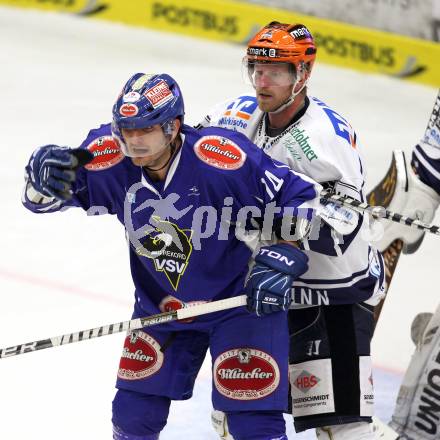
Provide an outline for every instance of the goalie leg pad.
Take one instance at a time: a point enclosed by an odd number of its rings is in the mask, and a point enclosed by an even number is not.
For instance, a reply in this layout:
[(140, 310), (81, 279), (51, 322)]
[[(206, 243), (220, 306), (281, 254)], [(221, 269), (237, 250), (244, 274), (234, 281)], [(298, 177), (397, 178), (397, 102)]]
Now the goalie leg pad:
[[(431, 188), (425, 184), (417, 177), (406, 159), (403, 150), (394, 150), (392, 163), (386, 175), (378, 185), (369, 193), (368, 202), (373, 205), (383, 206), (389, 210), (409, 217), (418, 219), (426, 223), (430, 223), (440, 202), (440, 196)], [(415, 252), (423, 240), (424, 232), (415, 228), (410, 228), (405, 225), (383, 219), (380, 222), (383, 228), (383, 234), (381, 239), (373, 243), (382, 253), (395, 239), (401, 239), (404, 243), (403, 251), (405, 254)]]
[(422, 142), (414, 148), (411, 163), (419, 176), (420, 180), (438, 193), (440, 193), (440, 146), (433, 146), (423, 142)]
[[(434, 440), (440, 438), (440, 310), (439, 306), (427, 325), (422, 334), (417, 341), (417, 346), (403, 380), (399, 392), (395, 409), (390, 426), (401, 435), (401, 439)], [(415, 319), (421, 321), (420, 316)]]
[(113, 437), (118, 439), (136, 440), (155, 440), (166, 425), (170, 406), (170, 399), (165, 397), (144, 394), (126, 390), (118, 390), (113, 401), (113, 415), (112, 420), (114, 428), (114, 435), (119, 432), (119, 437)]
[(373, 332), (373, 307), (363, 304), (355, 304), (322, 306), (303, 309), (293, 309), (289, 311), (290, 339), (290, 357), (289, 362), (292, 404), (295, 429), (298, 432), (323, 426), (329, 426), (359, 422), (371, 422), (374, 405), (374, 399), (370, 353), (370, 343)]

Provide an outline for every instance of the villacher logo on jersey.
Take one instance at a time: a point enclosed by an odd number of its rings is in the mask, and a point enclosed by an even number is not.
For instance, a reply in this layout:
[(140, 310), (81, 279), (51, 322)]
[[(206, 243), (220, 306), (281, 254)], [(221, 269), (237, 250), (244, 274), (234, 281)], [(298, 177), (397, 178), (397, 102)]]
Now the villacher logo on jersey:
[(262, 351), (250, 348), (237, 348), (225, 352), (219, 355), (214, 363), (214, 383), (219, 393), (229, 398), (236, 400), (253, 400), (262, 398), (270, 394), (278, 387), (280, 379), (280, 374), (278, 366), (274, 358)]
[(136, 380), (151, 376), (157, 372), (162, 366), (164, 357), (159, 344), (155, 339), (146, 333), (141, 331), (131, 332), (127, 337), (125, 341), (118, 372), (118, 378), (126, 380)]
[(118, 145), (112, 136), (103, 136), (94, 141), (86, 147), (93, 155), (94, 159), (89, 163), (85, 165), (85, 168), (90, 171), (98, 171), (107, 169), (121, 162), (125, 157)]
[(218, 374), (221, 379), (231, 380), (232, 379), (269, 379), (273, 377), (274, 373), (272, 372), (265, 372), (260, 368), (256, 368), (251, 371), (245, 371), (239, 368), (235, 368), (231, 369), (219, 369)]
[(142, 362), (149, 362), (155, 359), (154, 358), (154, 357), (149, 355), (145, 355), (141, 349), (137, 350), (133, 353), (128, 349), (130, 348), (124, 347), (123, 352), (121, 357), (124, 358), (141, 361)]
[(239, 169), (245, 162), (246, 158), (246, 154), (238, 145), (226, 138), (219, 136), (205, 136), (195, 143), (194, 150), (198, 158), (204, 162), (216, 168), (222, 169), (233, 170)]

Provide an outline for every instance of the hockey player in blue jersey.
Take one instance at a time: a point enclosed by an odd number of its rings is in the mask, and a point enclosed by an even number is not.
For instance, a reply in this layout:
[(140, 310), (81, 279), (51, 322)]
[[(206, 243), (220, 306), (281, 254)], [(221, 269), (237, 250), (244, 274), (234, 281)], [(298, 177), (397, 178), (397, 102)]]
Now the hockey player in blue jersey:
[[(235, 439), (252, 440), (286, 439), (283, 413), (287, 405), (288, 381), (288, 341), (287, 310), (290, 303), (290, 287), (293, 281), (307, 270), (307, 256), (294, 243), (307, 233), (307, 225), (314, 213), (319, 185), (273, 160), (241, 134), (220, 128), (209, 128), (197, 131), (183, 124), (184, 106), (180, 88), (169, 75), (136, 74), (126, 83), (113, 108), (113, 122), (92, 130), (78, 149), (49, 145), (38, 148), (31, 157), (26, 169), (26, 184), (23, 197), (25, 207), (36, 213), (54, 212), (70, 207), (81, 207), (90, 213), (113, 213), (125, 227), (128, 241), (131, 270), (135, 288), (134, 317), (146, 316), (176, 308), (238, 295), (246, 290), (249, 311), (242, 307), (198, 317), (190, 322), (175, 322), (127, 334), (118, 372), (117, 391), (113, 404), (113, 438), (120, 440), (155, 440), (167, 422), (170, 401), (190, 399), (195, 379), (209, 347), (213, 361), (213, 405), (228, 414), (230, 430)], [(281, 238), (276, 244), (260, 248), (255, 257), (255, 264), (250, 270), (248, 264), (252, 254), (245, 241), (244, 229), (252, 224), (265, 224), (268, 207), (275, 205), (281, 209), (273, 211), (270, 231)]]

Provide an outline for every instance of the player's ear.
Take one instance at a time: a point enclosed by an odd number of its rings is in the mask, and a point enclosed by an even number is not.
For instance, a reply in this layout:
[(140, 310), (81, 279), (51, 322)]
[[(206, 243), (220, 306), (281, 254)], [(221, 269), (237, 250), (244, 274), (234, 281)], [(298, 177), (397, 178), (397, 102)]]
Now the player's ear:
[(173, 122), (173, 129), (171, 138), (172, 140), (173, 141), (177, 136), (180, 131), (181, 125), (181, 121), (179, 118), (175, 118)]
[(298, 75), (299, 80), (295, 87), (295, 88), (294, 92), (298, 92), (300, 90), (304, 87), (304, 83), (306, 83), (310, 76), (310, 70), (309, 66), (304, 63), (301, 63), (298, 67), (296, 75)]

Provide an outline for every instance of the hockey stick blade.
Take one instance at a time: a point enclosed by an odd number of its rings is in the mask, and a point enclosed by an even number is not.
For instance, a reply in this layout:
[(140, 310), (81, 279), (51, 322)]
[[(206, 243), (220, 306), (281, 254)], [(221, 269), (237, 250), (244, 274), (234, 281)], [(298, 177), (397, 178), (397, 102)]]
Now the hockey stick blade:
[(137, 330), (146, 327), (162, 324), (167, 322), (176, 321), (228, 309), (242, 306), (246, 304), (246, 295), (238, 296), (191, 306), (177, 310), (162, 313), (142, 318), (138, 318), (127, 321), (120, 322), (67, 334), (0, 349), (0, 359), (44, 349), (83, 341), (126, 331)]

